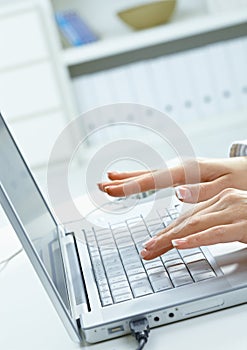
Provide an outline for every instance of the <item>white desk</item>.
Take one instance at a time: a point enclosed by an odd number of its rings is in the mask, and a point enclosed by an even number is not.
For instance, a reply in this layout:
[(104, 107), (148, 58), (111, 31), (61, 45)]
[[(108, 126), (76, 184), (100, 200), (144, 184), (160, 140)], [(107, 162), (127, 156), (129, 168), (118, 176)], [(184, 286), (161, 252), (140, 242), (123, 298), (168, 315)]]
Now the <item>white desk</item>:
[[(0, 350), (67, 350), (80, 349), (79, 345), (71, 341), (58, 316), (24, 252), (21, 252), (0, 274)], [(151, 330), (150, 339), (144, 350), (163, 350), (167, 349), (180, 350), (206, 350), (210, 349), (225, 350), (246, 350), (247, 344), (247, 304), (230, 309)], [(0, 228), (0, 261), (20, 248), (20, 244), (13, 231), (8, 227)], [(130, 335), (121, 338), (87, 347), (91, 350), (136, 350), (136, 342)]]

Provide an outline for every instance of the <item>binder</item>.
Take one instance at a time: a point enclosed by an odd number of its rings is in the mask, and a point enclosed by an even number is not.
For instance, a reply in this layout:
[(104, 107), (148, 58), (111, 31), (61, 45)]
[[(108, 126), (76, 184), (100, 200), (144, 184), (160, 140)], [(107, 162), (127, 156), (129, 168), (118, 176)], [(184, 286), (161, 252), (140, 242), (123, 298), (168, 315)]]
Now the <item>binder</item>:
[(196, 99), (194, 97), (194, 90), (192, 85), (191, 80), (190, 68), (188, 60), (188, 52), (184, 52), (171, 55), (167, 58), (166, 65), (169, 72), (174, 85), (174, 91), (176, 98), (176, 105), (179, 115), (175, 114), (175, 118), (180, 122), (184, 123), (189, 121), (193, 121), (198, 119), (198, 108)]
[(228, 58), (232, 73), (233, 77), (233, 85), (236, 92), (237, 103), (240, 108), (244, 108), (247, 107), (247, 37), (233, 40), (229, 42), (226, 48), (226, 53)]
[(131, 73), (130, 78), (132, 85), (133, 83), (134, 97), (135, 95), (134, 101), (137, 103), (142, 104), (153, 107), (155, 106), (155, 103), (151, 84), (150, 77), (151, 74), (149, 64), (149, 60), (145, 61), (142, 61), (131, 65)]
[(218, 102), (219, 106), (219, 110), (221, 114), (237, 109), (237, 103), (236, 94), (234, 90), (234, 82), (230, 64), (229, 59), (227, 56), (227, 52), (226, 48), (229, 43), (225, 42), (223, 43), (219, 43), (213, 44), (209, 46), (207, 58), (209, 63), (209, 73), (214, 77), (215, 97)]
[(151, 83), (150, 85), (152, 88), (155, 99), (154, 103), (156, 108), (165, 113), (169, 115), (175, 115), (179, 116), (180, 112), (179, 114), (177, 107), (177, 99), (175, 93), (174, 81), (173, 80), (169, 70), (167, 67), (167, 57), (159, 57), (150, 61), (150, 79)]
[(198, 119), (205, 119), (210, 116), (217, 115), (220, 111), (216, 95), (214, 80), (214, 76), (211, 74), (210, 65), (207, 59), (207, 53), (210, 47), (206, 46), (206, 47), (194, 49), (187, 53), (187, 64), (189, 71), (191, 84), (193, 87), (193, 102), (197, 104), (198, 116), (197, 114)]

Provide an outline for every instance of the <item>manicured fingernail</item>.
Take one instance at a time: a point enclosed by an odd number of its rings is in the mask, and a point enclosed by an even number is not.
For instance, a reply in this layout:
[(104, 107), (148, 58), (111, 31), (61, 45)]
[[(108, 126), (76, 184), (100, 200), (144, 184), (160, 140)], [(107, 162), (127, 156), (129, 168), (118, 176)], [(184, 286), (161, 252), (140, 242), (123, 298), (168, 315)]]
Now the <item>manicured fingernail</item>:
[(152, 238), (150, 239), (144, 243), (143, 242), (143, 247), (149, 249), (151, 249), (156, 243), (156, 239), (154, 238)]
[(178, 239), (172, 240), (172, 244), (175, 248), (176, 247), (180, 246), (186, 243), (187, 241), (187, 239), (185, 238), (181, 238), (183, 239)]
[(188, 201), (192, 199), (192, 194), (189, 188), (185, 187), (181, 187), (183, 186), (176, 188), (176, 194), (178, 198), (179, 199), (183, 201), (183, 200)]
[(109, 190), (110, 186), (105, 186), (107, 187), (104, 187), (103, 191), (104, 189), (104, 193), (105, 191), (108, 195), (109, 194)]
[(145, 249), (144, 249), (140, 252), (140, 256), (143, 258), (144, 258), (148, 255), (148, 251)]

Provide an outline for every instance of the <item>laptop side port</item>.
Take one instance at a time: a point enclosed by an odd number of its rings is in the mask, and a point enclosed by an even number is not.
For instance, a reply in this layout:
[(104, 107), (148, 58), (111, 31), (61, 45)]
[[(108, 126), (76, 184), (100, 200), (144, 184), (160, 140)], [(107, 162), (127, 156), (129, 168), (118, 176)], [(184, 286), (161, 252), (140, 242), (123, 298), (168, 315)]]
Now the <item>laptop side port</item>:
[(108, 328), (108, 332), (109, 334), (113, 334), (124, 331), (124, 327), (121, 325), (117, 326), (111, 328)]

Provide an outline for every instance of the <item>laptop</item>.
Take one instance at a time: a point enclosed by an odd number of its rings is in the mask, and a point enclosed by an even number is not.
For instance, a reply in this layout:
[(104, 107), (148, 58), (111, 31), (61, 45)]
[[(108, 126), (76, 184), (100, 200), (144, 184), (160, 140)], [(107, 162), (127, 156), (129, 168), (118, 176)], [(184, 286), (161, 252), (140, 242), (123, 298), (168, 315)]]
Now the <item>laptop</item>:
[(174, 249), (151, 261), (143, 261), (139, 255), (143, 242), (165, 227), (179, 215), (179, 205), (175, 204), (169, 208), (165, 208), (162, 198), (158, 198), (157, 203), (153, 216), (142, 215), (148, 203), (138, 206), (135, 217), (101, 226), (84, 225), (84, 220), (65, 224), (57, 221), (40, 190), (2, 116), (0, 115), (0, 196), (1, 204), (64, 325), (74, 341), (93, 343), (129, 334), (131, 321), (145, 317), (150, 328), (167, 324), (247, 302), (247, 250), (245, 244), (233, 243), (178, 251)]

